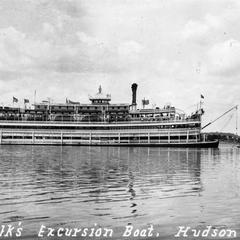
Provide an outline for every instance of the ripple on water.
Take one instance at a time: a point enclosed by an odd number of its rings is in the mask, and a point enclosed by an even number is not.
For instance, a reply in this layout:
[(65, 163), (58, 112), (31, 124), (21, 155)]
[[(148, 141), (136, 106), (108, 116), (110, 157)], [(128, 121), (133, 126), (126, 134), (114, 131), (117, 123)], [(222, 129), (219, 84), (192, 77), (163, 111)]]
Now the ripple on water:
[(84, 226), (93, 224), (97, 222), (105, 226), (125, 226), (128, 222), (146, 226), (146, 223), (153, 223), (163, 227), (167, 225), (174, 227), (178, 224), (191, 223), (196, 225), (203, 224), (216, 224), (220, 213), (221, 217), (226, 220), (227, 226), (236, 226), (236, 219), (240, 219), (239, 195), (240, 185), (240, 151), (225, 147), (218, 150), (201, 149), (134, 148), (102, 147), (75, 147), (41, 146), (0, 146), (1, 157), (0, 162), (0, 216), (5, 223), (22, 221), (29, 227), (38, 227), (39, 222), (54, 225), (62, 224)]

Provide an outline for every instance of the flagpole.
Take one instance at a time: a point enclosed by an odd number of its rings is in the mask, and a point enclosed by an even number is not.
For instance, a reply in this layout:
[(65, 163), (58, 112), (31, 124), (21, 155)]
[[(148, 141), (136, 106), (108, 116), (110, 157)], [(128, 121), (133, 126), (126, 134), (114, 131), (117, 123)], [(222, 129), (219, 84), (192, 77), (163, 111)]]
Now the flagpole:
[(36, 89), (34, 92), (34, 106), (36, 103)]
[(236, 138), (238, 135), (238, 104), (236, 107)]
[(200, 96), (200, 105), (199, 103), (200, 111), (202, 109), (202, 105), (203, 103), (201, 99), (204, 99), (204, 97), (201, 93)]
[(20, 114), (20, 106), (18, 102), (18, 120), (19, 122)]

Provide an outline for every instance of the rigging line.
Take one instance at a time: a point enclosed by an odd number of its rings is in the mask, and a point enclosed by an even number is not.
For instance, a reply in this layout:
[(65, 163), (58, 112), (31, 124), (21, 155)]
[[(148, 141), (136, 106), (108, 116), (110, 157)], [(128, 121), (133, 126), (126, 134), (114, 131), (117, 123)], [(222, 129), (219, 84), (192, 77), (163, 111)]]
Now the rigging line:
[(222, 131), (229, 123), (233, 117), (234, 114), (232, 113), (229, 118), (221, 129), (220, 131)]
[(215, 122), (219, 119), (221, 118), (228, 113), (233, 110), (238, 108), (238, 105), (236, 105), (230, 109), (229, 110), (225, 112), (221, 115), (215, 119), (204, 126), (201, 128), (204, 129), (205, 128), (211, 124)]

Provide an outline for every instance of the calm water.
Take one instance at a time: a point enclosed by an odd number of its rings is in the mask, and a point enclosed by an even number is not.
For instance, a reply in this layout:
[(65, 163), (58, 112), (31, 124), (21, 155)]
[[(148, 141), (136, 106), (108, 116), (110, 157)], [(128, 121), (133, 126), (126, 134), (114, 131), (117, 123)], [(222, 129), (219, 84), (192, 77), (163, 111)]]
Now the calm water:
[(159, 239), (172, 239), (180, 224), (201, 229), (208, 225), (216, 227), (225, 227), (237, 230), (240, 235), (240, 150), (229, 145), (223, 145), (218, 149), (177, 149), (155, 148), (83, 147), (39, 146), (0, 146), (0, 224), (11, 224), (16, 225), (21, 221), (24, 229), (22, 235), (31, 237), (38, 231), (41, 224), (54, 228), (65, 227), (92, 227), (96, 222), (99, 226), (113, 228), (117, 236), (127, 224), (131, 224), (135, 227), (145, 227), (153, 224), (160, 234)]

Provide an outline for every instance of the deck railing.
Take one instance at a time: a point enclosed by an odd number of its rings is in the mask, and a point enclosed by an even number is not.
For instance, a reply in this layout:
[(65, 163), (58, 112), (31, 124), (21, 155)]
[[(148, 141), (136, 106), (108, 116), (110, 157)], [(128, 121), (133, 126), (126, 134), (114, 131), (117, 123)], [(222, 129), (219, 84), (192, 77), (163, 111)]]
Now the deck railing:
[(32, 123), (37, 124), (62, 124), (66, 125), (68, 124), (72, 125), (76, 124), (87, 125), (107, 125), (111, 124), (115, 125), (120, 124), (145, 124), (164, 123), (191, 123), (189, 122), (197, 123), (201, 121), (198, 119), (183, 119), (179, 120), (175, 119), (170, 119), (168, 120), (164, 120), (146, 121), (147, 120), (140, 121), (142, 120), (136, 121), (123, 121), (101, 122), (97, 122), (73, 121), (46, 121), (20, 120), (0, 120), (0, 124), (3, 123), (16, 123), (21, 124), (19, 123), (28, 124)]
[(89, 131), (84, 132), (80, 131), (76, 132), (68, 131), (53, 131), (31, 130), (0, 130), (0, 144), (56, 144), (60, 145), (65, 144), (90, 144), (88, 145), (97, 144), (110, 144), (137, 143), (165, 143), (196, 142), (200, 140), (200, 131), (196, 130), (188, 130), (190, 129), (180, 132), (173, 131), (155, 132), (120, 132), (116, 131), (111, 133), (105, 131), (101, 132)]

